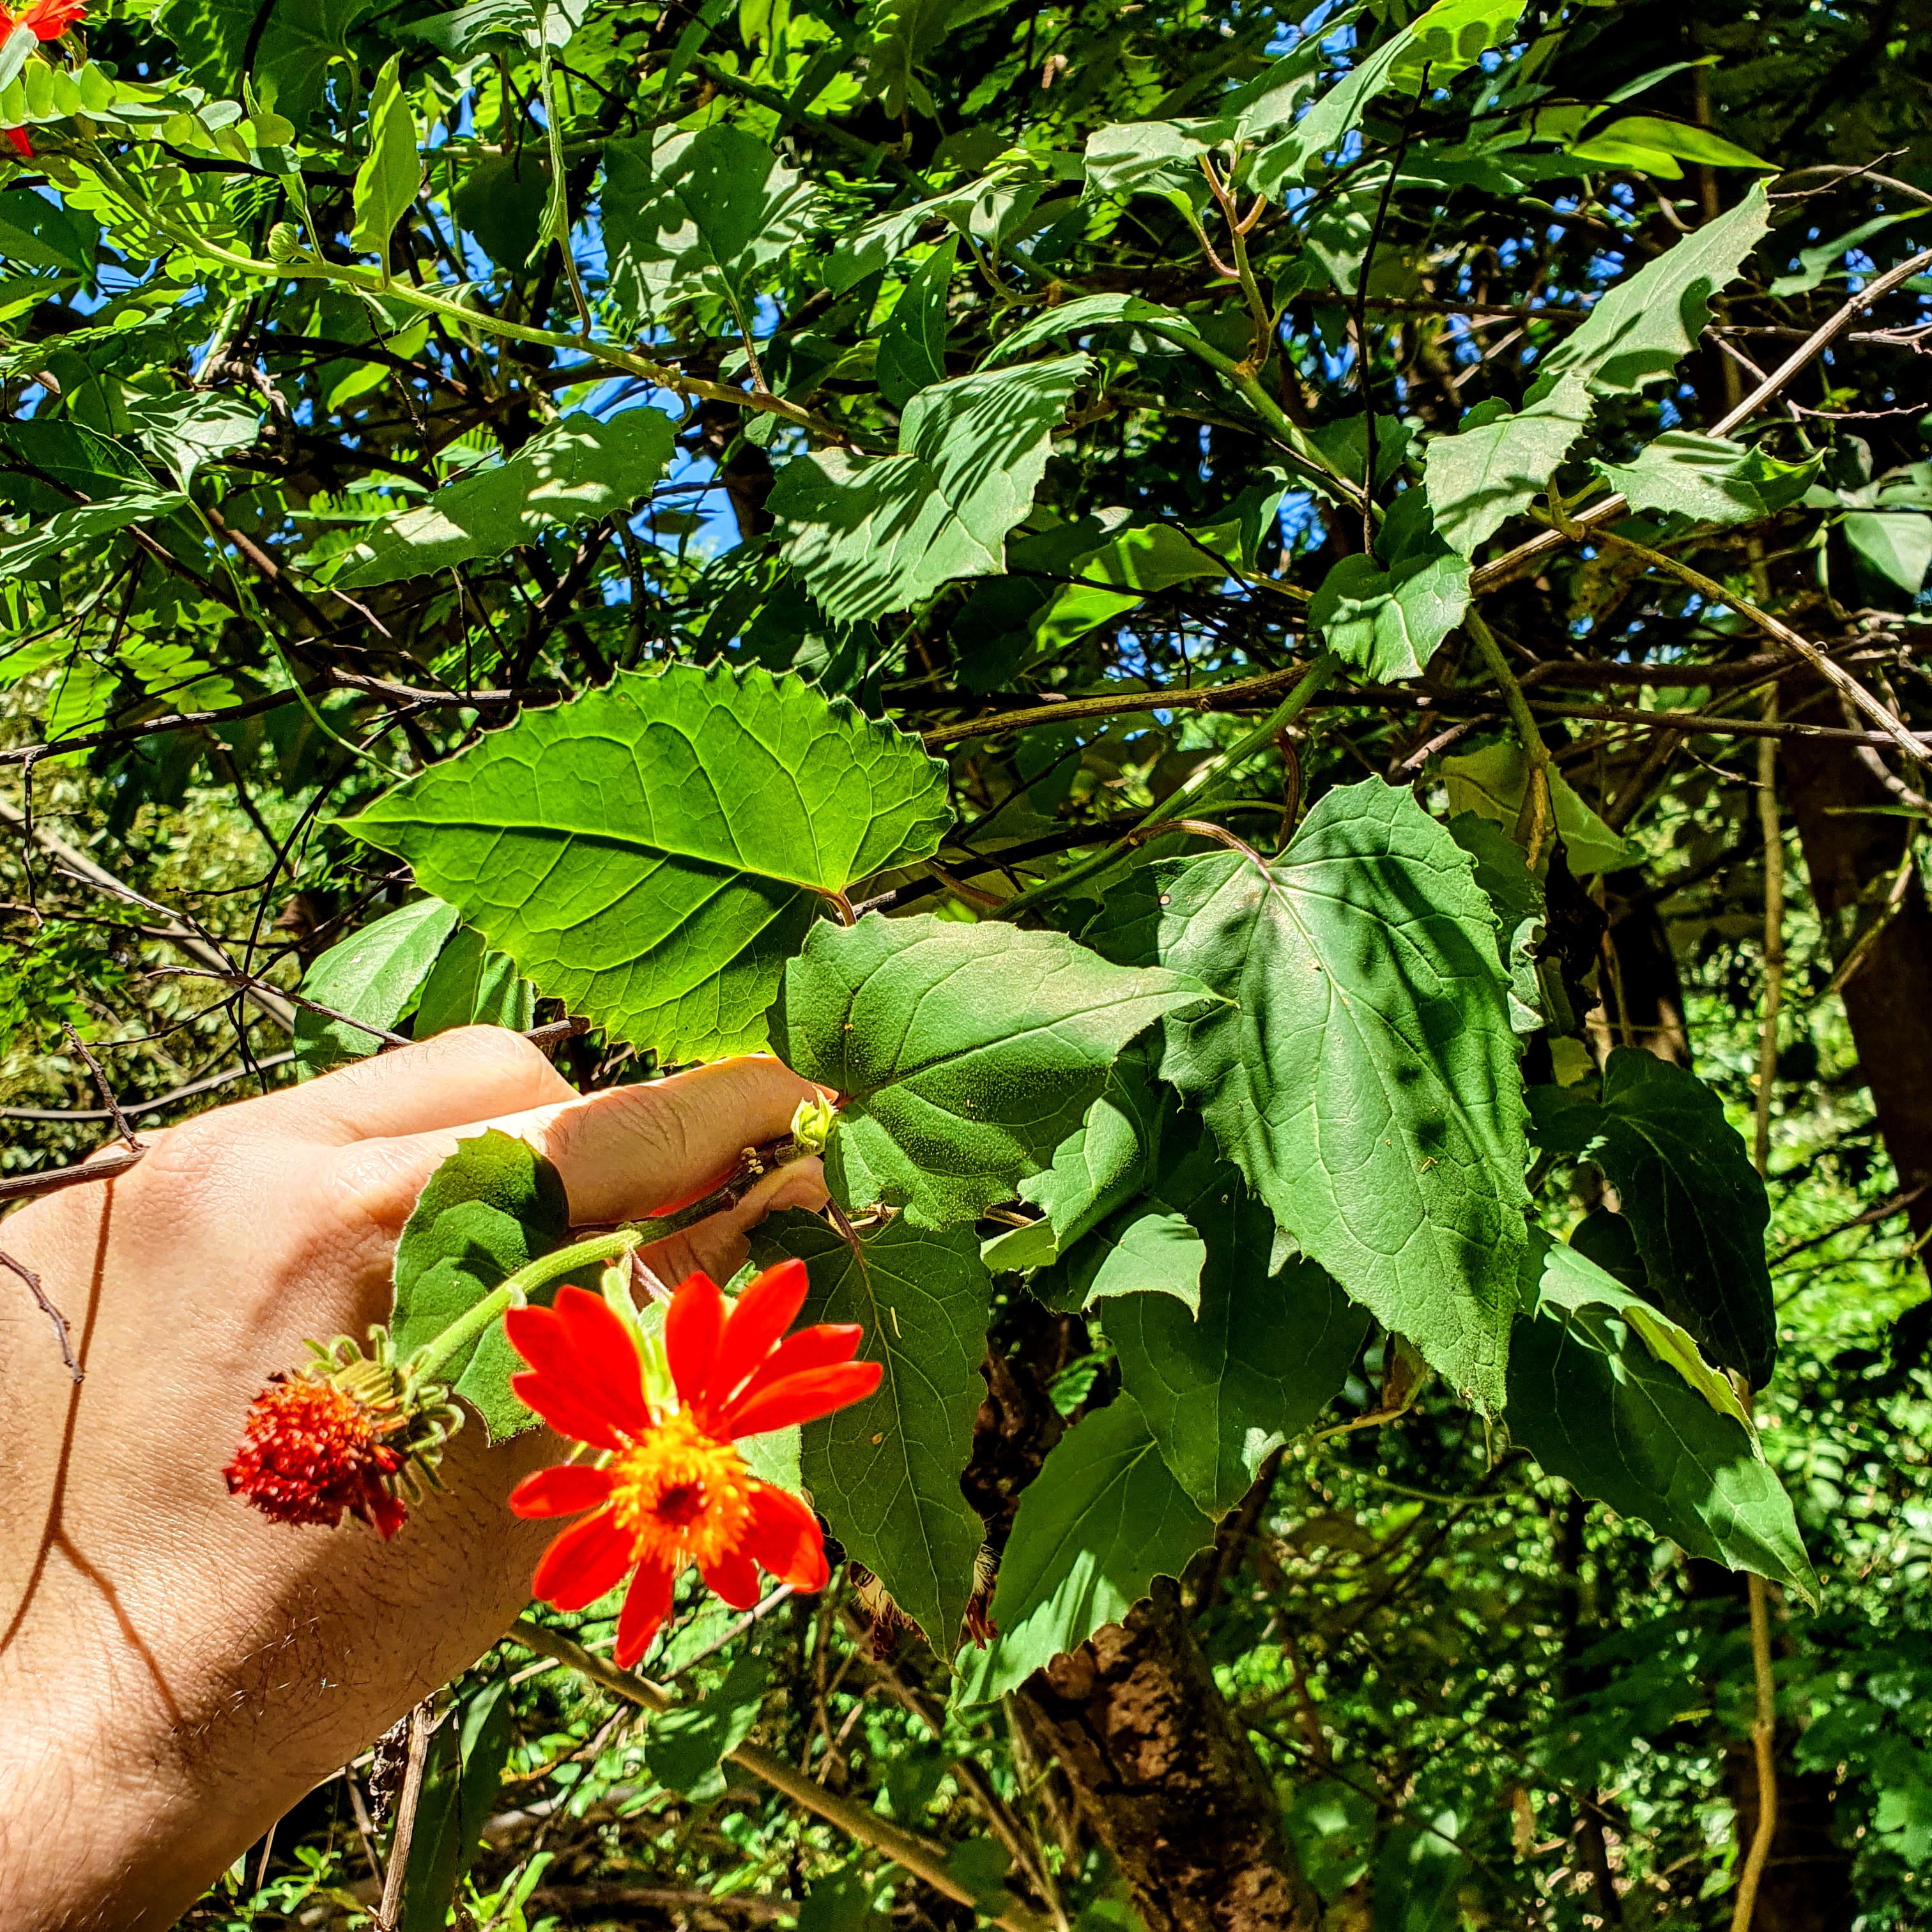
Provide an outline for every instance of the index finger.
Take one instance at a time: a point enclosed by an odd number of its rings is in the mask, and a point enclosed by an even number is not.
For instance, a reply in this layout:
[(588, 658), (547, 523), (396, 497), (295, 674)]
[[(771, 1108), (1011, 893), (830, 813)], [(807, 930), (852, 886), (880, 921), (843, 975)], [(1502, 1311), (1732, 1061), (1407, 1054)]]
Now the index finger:
[(820, 1090), (767, 1055), (725, 1060), (666, 1078), (475, 1121), (460, 1127), (358, 1143), (338, 1157), (362, 1212), (386, 1224), (400, 1226), (430, 1174), (461, 1140), (493, 1127), (526, 1141), (557, 1166), (566, 1189), (573, 1225), (607, 1224), (650, 1216), (700, 1197), (728, 1179), (746, 1150), (787, 1134), (800, 1102), (816, 1097)]

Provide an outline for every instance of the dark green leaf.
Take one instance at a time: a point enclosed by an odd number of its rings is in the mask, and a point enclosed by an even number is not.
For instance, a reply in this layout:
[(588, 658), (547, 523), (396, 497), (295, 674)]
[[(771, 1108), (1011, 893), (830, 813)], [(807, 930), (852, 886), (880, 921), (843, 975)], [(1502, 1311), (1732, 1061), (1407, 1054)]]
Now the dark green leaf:
[(389, 583), (446, 569), (454, 563), (499, 556), (516, 545), (533, 542), (543, 533), (626, 512), (660, 477), (673, 452), (673, 430), (670, 419), (657, 410), (640, 406), (602, 419), (578, 411), (530, 440), (509, 458), (447, 483), (424, 503), (372, 526), (338, 583), (350, 589)]
[(421, 1040), (453, 1028), (484, 1023), (526, 1031), (533, 1019), (534, 988), (519, 976), (508, 956), (489, 949), (480, 934), (466, 926), (456, 932), (444, 946), (418, 1000), (413, 1036)]
[(885, 1376), (874, 1396), (805, 1428), (802, 1470), (811, 1497), (849, 1552), (880, 1576), (896, 1604), (944, 1655), (956, 1640), (973, 1583), (985, 1528), (960, 1490), (959, 1477), (971, 1454), (974, 1421), (987, 1388), (982, 1376), (992, 1288), (970, 1228), (932, 1233), (900, 1216), (862, 1238), (858, 1252), (818, 1217), (794, 1212), (775, 1215), (754, 1238), (754, 1255), (764, 1265), (789, 1254), (804, 1258), (812, 1282), (804, 1320), (860, 1323), (865, 1331), (860, 1358), (882, 1362)]
[(1375, 1860), (1372, 1932), (1454, 1932), (1462, 1922), (1456, 1905), (1455, 1887), (1469, 1862), (1455, 1841), (1460, 1823), (1454, 1811), (1444, 1811), (1428, 1822), (1402, 1822), (1394, 1826), (1384, 1840)]
[(1144, 1189), (1156, 1169), (1164, 1122), (1172, 1106), (1173, 1091), (1156, 1083), (1154, 1069), (1159, 1056), (1158, 1040), (1143, 1037), (1125, 1046), (1108, 1072), (1103, 1088), (1081, 1124), (1055, 1148), (1050, 1166), (1020, 1183), (1019, 1196), (1044, 1210), (1055, 1249), (1063, 1249)]
[(781, 471), (769, 506), (790, 532), (785, 554), (830, 618), (844, 623), (916, 605), (950, 579), (996, 573), (1004, 568), (1004, 538), (1026, 513), (1046, 466), (1051, 434), (1091, 364), (1082, 354), (935, 383), (912, 398), (901, 420), (898, 454), (872, 458), (833, 448), (792, 459)]
[(1550, 1473), (1675, 1540), (1688, 1552), (1786, 1583), (1814, 1603), (1816, 1588), (1789, 1502), (1722, 1375), (1702, 1361), (1690, 1336), (1577, 1252), (1535, 1231), (1524, 1277), (1526, 1319), (1520, 1323), (1510, 1352), (1508, 1422), (1511, 1434)]
[[(568, 1201), (556, 1168), (526, 1142), (493, 1129), (460, 1142), (427, 1183), (400, 1237), (394, 1262), (395, 1298), (392, 1330), (398, 1352), (406, 1355), (431, 1340), (518, 1268), (562, 1244), (569, 1232)], [(535, 1426), (536, 1419), (511, 1391), (508, 1379), (524, 1367), (496, 1323), (471, 1350), (449, 1364), (457, 1391), (477, 1409), (494, 1442)], [(546, 1304), (555, 1292), (554, 1283), (532, 1298)]]
[(1613, 488), (1623, 493), (1634, 509), (1683, 515), (1721, 525), (1762, 518), (1795, 503), (1803, 496), (1818, 473), (1819, 458), (1800, 464), (1783, 464), (1745, 446), (1690, 431), (1668, 431), (1652, 440), (1630, 464), (1597, 464), (1598, 473)]
[(1574, 1090), (1544, 1086), (1531, 1090), (1531, 1108), (1539, 1140), (1549, 1151), (1595, 1162), (1614, 1187), (1648, 1272), (1652, 1297), (1716, 1359), (1761, 1387), (1769, 1378), (1777, 1353), (1776, 1322), (1763, 1242), (1770, 1210), (1764, 1185), (1718, 1096), (1694, 1074), (1636, 1048), (1615, 1048), (1604, 1069), (1600, 1103)]
[[(414, 1005), (458, 920), (457, 908), (437, 898), (426, 897), (364, 926), (320, 956), (304, 975), (301, 988), (305, 997), (370, 1026), (392, 1031)], [(314, 1073), (376, 1053), (382, 1042), (378, 1035), (353, 1025), (302, 1010), (296, 1018), (294, 1044), (304, 1072)]]
[(928, 66), (947, 30), (961, 0), (879, 0), (872, 10), (870, 34), (867, 45), (867, 92), (882, 96), (886, 112), (895, 120), (904, 117), (909, 104), (929, 116), (934, 110), (931, 95), (919, 76), (919, 69)]
[(946, 380), (945, 349), (948, 328), (947, 294), (957, 256), (958, 237), (953, 234), (934, 249), (910, 277), (880, 333), (875, 374), (880, 392), (894, 407), (902, 410), (917, 391)]
[(1171, 1471), (1201, 1508), (1216, 1516), (1239, 1502), (1269, 1454), (1309, 1426), (1342, 1387), (1368, 1330), (1368, 1318), (1318, 1266), (1300, 1259), (1270, 1271), (1274, 1230), (1272, 1214), (1210, 1144), (1162, 1182), (1160, 1198), (1181, 1208), (1205, 1244), (1197, 1316), (1168, 1295), (1142, 1294), (1104, 1304), (1101, 1319), (1119, 1357), (1124, 1388), (1138, 1402)]
[(62, 511), (22, 536), (0, 542), (0, 576), (33, 574), (76, 544), (90, 544), (135, 524), (147, 524), (187, 506), (188, 499), (177, 492), (142, 490)]
[(1220, 1141), (1304, 1251), (1485, 1410), (1498, 1412), (1527, 1203), (1518, 1059), (1491, 908), (1475, 884), (1470, 859), (1406, 790), (1372, 779), (1328, 792), (1265, 873), (1245, 856), (1228, 853), (1144, 867), (1113, 894), (1088, 936), (1112, 957), (1159, 962), (1196, 976), (1234, 1004), (1168, 1019), (1162, 1075), (1197, 1102)]
[(1842, 519), (1845, 536), (1856, 554), (1878, 578), (1909, 596), (1915, 596), (1924, 582), (1928, 568), (1932, 566), (1932, 518), (1914, 513), (1853, 512)]
[(1373, 556), (1357, 552), (1333, 565), (1309, 606), (1308, 620), (1329, 648), (1374, 679), (1388, 682), (1421, 675), (1444, 639), (1460, 621), (1469, 602), (1469, 570), (1466, 556), (1456, 554), (1434, 532), (1424, 493), (1410, 489), (1398, 498), (1378, 536), (1378, 547), (1391, 558), (1384, 570)]
[(412, 860), (421, 883), (443, 896), (546, 994), (672, 1060), (759, 1047), (780, 972), (826, 894), (933, 852), (950, 817), (943, 770), (910, 739), (798, 680), (675, 664), (658, 674), (626, 673), (554, 710), (534, 711), (389, 794), (351, 824), (358, 834)]
[(93, 220), (80, 208), (70, 208), (32, 189), (16, 188), (0, 192), (0, 260), (16, 268), (47, 268), (68, 271), (85, 279), (92, 279), (100, 230)]
[(398, 1924), (400, 1932), (442, 1932), (458, 1887), (481, 1846), (483, 1828), (494, 1813), (513, 1735), (508, 1678), (499, 1676), (464, 1698), (440, 1724), (430, 1742), (409, 1849)]
[(737, 1656), (724, 1680), (707, 1692), (700, 1702), (683, 1702), (651, 1718), (644, 1743), (646, 1766), (660, 1784), (699, 1804), (722, 1796), (725, 1788), (722, 1761), (750, 1736), (771, 1684), (770, 1667), (764, 1660), (747, 1652)]
[(250, 446), (256, 440), (263, 419), (262, 409), (234, 392), (212, 391), (130, 404), (127, 410), (130, 424), (150, 453), (172, 471), (184, 490), (202, 464)]
[(1528, 868), (1526, 854), (1497, 823), (1472, 811), (1456, 812), (1448, 822), (1449, 833), (1474, 860), (1476, 884), (1489, 900), (1498, 920), (1499, 956), (1511, 980), (1511, 1025), (1520, 1035), (1534, 1033), (1544, 1024), (1535, 954), (1544, 931), (1545, 904), (1543, 888)]
[(1204, 1000), (1199, 986), (1171, 971), (1112, 966), (1064, 935), (992, 922), (964, 926), (924, 914), (890, 920), (870, 913), (852, 928), (820, 924), (787, 968), (771, 1030), (774, 1049), (795, 1070), (841, 1094), (842, 1114), (826, 1154), (826, 1178), (836, 1198), (850, 1210), (889, 1201), (928, 1226), (971, 1220), (1050, 1164), (1058, 1145), (1081, 1124), (1121, 1048), (1163, 1014)]
[(992, 1612), (998, 1634), (984, 1648), (964, 1648), (955, 1661), (961, 1675), (955, 1700), (963, 1706), (990, 1702), (1019, 1688), (1034, 1670), (1080, 1644), (1103, 1624), (1120, 1621), (1158, 1576), (1180, 1576), (1191, 1558), (1211, 1541), (1214, 1526), (1171, 1474), (1137, 1403), (1124, 1394), (1102, 1411), (1084, 1418), (1054, 1448), (1025, 1491), (1002, 1559)]
[(454, 213), (462, 228), (471, 233), (497, 266), (513, 272), (521, 268), (537, 244), (550, 188), (546, 170), (537, 154), (529, 151), (490, 158), (463, 176), (452, 198)]
[(1082, 297), (1048, 308), (1004, 337), (986, 356), (983, 366), (989, 368), (1014, 361), (1044, 344), (1126, 324), (1156, 321), (1190, 335), (1198, 334), (1195, 323), (1180, 311), (1126, 294), (1107, 293)]

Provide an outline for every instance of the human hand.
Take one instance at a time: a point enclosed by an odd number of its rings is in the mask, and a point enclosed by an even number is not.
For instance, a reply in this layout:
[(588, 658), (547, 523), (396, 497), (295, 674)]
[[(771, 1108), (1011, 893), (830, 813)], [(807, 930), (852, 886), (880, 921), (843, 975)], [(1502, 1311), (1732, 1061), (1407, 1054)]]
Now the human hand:
[[(504, 1499), (522, 1475), (557, 1456), (557, 1438), (540, 1430), (492, 1448), (473, 1415), (445, 1453), (442, 1479), (390, 1544), (350, 1520), (334, 1531), (278, 1526), (229, 1496), (223, 1478), (248, 1405), (273, 1371), (302, 1363), (305, 1339), (363, 1335), (388, 1314), (392, 1252), (418, 1191), (460, 1138), (491, 1124), (530, 1142), (560, 1168), (578, 1225), (608, 1226), (700, 1194), (725, 1177), (742, 1148), (780, 1136), (812, 1088), (769, 1058), (727, 1060), (660, 1082), (579, 1096), (533, 1046), (502, 1029), (460, 1030), (152, 1136), (140, 1166), (109, 1182), (77, 1186), (24, 1208), (0, 1226), (0, 1246), (32, 1269), (69, 1318), (86, 1380), (71, 1384), (44, 1316), (10, 1277), (0, 1277), (0, 1928), (167, 1926), (219, 1872), (297, 1799), (494, 1642), (527, 1600), (532, 1569), (554, 1526), (512, 1516)], [(772, 1208), (823, 1202), (818, 1162), (802, 1161), (766, 1177), (739, 1206), (641, 1251), (668, 1282), (701, 1268), (724, 1280), (744, 1258), (746, 1230)]]

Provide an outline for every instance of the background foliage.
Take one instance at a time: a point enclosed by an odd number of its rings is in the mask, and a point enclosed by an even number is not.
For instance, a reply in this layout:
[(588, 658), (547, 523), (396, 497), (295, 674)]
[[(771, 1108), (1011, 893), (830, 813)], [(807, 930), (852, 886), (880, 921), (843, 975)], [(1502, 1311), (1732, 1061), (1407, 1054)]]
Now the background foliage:
[[(1394, 2), (1298, 15), (1224, 0), (1057, 6), (975, 1), (110, 2), (76, 35), (0, 43), (0, 116), (34, 151), (0, 164), (0, 647), (9, 836), (0, 988), (10, 1173), (74, 1159), (105, 1130), (86, 1048), (142, 1125), (458, 1024), (591, 1022), (553, 1050), (586, 1089), (767, 1042), (846, 1099), (826, 1164), (857, 1236), (790, 1216), (760, 1240), (809, 1261), (815, 1313), (865, 1322), (886, 1404), (806, 1432), (800, 1468), (846, 1560), (822, 1600), (772, 1600), (748, 1627), (694, 1597), (646, 1670), (703, 1700), (647, 1724), (594, 1683), (508, 1642), (445, 1694), (411, 1853), (406, 1923), (482, 1924), (951, 1925), (1020, 1901), (1064, 1928), (1236, 1922), (1146, 1876), (1158, 1858), (1053, 1724), (1087, 1694), (1039, 1666), (1145, 1596), (1174, 1606), (1252, 1767), (1170, 1766), (1176, 1805), (1261, 1792), (1299, 1902), (1265, 1922), (1360, 1928), (1730, 1923), (1756, 1797), (1743, 1570), (1772, 1578), (1780, 1806), (1759, 1926), (1908, 1928), (1932, 1912), (1924, 1240), (1932, 1234), (1932, 944), (1918, 872), (1931, 493), (1919, 368), (1932, 205), (1922, 8)], [(379, 1891), (392, 1747), (322, 1786), (196, 1909), (208, 1925), (365, 1923)], [(747, 1742), (938, 1846), (950, 1891), (784, 1802), (729, 1754)], [(512, 1157), (475, 1180), (506, 1265), (562, 1234), (554, 1191)], [(462, 1304), (426, 1214), (403, 1312)], [(1894, 264), (1883, 293), (1749, 408), (1766, 374)], [(484, 1348), (472, 1393), (514, 1426)], [(551, 1624), (608, 1648), (597, 1612)]]

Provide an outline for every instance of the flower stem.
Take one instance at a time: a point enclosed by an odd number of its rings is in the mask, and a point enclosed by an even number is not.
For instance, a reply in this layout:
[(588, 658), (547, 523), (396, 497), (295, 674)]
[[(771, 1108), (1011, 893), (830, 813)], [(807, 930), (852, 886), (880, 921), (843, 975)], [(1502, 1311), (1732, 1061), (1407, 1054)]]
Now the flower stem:
[(522, 1305), (531, 1292), (586, 1264), (603, 1263), (640, 1246), (644, 1236), (638, 1230), (619, 1228), (565, 1246), (526, 1263), (431, 1340), (423, 1344), (403, 1366), (414, 1380), (436, 1379), (445, 1365), (471, 1346), (510, 1307)]

